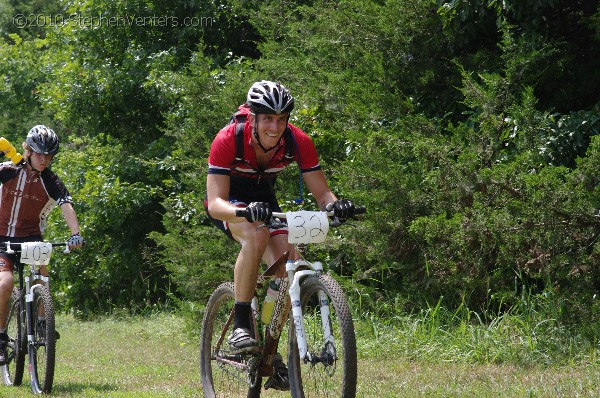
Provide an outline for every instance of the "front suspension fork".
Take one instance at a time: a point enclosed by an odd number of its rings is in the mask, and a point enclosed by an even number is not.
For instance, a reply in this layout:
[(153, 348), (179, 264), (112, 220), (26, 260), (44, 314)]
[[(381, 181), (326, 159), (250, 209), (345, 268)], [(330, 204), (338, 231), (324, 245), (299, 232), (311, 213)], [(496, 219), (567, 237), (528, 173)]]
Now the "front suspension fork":
[[(33, 344), (35, 340), (34, 337), (34, 318), (37, 319), (37, 314), (34, 314), (34, 310), (33, 306), (34, 296), (35, 289), (41, 286), (49, 286), (49, 277), (38, 274), (34, 274), (33, 279), (29, 276), (25, 277), (26, 292), (27, 292), (25, 299), (26, 314), (29, 314), (26, 316), (27, 328), (27, 338), (29, 344)], [(39, 281), (42, 283), (35, 283)]]
[[(304, 324), (300, 298), (300, 283), (305, 276), (316, 275), (320, 275), (323, 270), (321, 262), (309, 263), (303, 260), (288, 263), (286, 267), (290, 280), (292, 280), (289, 290), (294, 325), (299, 353), (299, 357), (306, 362), (321, 362), (320, 358), (314, 357), (308, 350), (308, 346), (306, 338), (306, 332)], [(325, 292), (321, 290), (318, 293), (320, 311), (321, 323), (323, 331), (324, 341), (324, 347), (330, 343), (333, 343), (333, 335), (331, 329), (329, 301)], [(311, 269), (296, 271), (299, 267), (309, 266)]]

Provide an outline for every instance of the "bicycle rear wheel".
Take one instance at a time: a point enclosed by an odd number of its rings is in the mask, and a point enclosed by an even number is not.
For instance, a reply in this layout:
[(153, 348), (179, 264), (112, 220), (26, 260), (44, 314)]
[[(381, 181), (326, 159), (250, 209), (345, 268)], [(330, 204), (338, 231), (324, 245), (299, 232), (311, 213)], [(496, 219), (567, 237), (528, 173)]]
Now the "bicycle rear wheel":
[(52, 389), (55, 365), (55, 357), (56, 339), (54, 309), (53, 302), (49, 291), (47, 287), (43, 285), (38, 285), (34, 289), (32, 308), (33, 330), (33, 342), (29, 342), (28, 350), (29, 358), (29, 367), (32, 391), (37, 394), (42, 393), (50, 393)]
[[(202, 323), (202, 327), (200, 353), (201, 379), (204, 397), (211, 398), (237, 398), (246, 396), (248, 398), (258, 398), (261, 392), (262, 378), (256, 376), (256, 367), (260, 358), (256, 355), (233, 355), (226, 340), (233, 330), (234, 287), (233, 283), (223, 283), (213, 292), (208, 301)], [(245, 370), (242, 366), (250, 367), (250, 370)]]
[[(335, 397), (354, 398), (356, 394), (357, 370), (356, 342), (352, 317), (343, 290), (335, 280), (327, 275), (307, 277), (301, 284), (301, 304), (308, 350), (313, 360), (305, 362), (304, 358), (300, 358), (296, 338), (296, 331), (294, 325), (290, 321), (289, 336), (289, 374), (292, 398)], [(331, 333), (325, 336), (322, 313), (322, 306), (328, 303), (330, 315), (324, 318), (329, 322)], [(319, 297), (319, 292), (324, 293), (323, 297)]]
[(6, 355), (9, 362), (0, 368), (4, 385), (10, 386), (11, 385), (20, 386), (22, 382), (24, 371), (26, 348), (26, 337), (24, 319), (24, 314), (21, 301), (21, 292), (15, 287), (11, 295), (9, 303), (9, 312), (7, 322), (7, 332), (9, 339), (6, 349)]

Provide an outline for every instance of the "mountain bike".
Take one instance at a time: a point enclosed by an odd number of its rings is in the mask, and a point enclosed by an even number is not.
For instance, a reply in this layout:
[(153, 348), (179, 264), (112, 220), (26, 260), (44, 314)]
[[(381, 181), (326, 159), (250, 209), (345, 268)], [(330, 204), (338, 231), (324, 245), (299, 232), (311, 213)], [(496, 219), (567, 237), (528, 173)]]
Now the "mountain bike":
[[(324, 272), (323, 264), (319, 261), (310, 262), (306, 257), (308, 244), (324, 242), (330, 227), (338, 227), (347, 223), (334, 217), (332, 212), (299, 211), (284, 213), (273, 213), (274, 220), (269, 226), (274, 227), (288, 226), (288, 240), (296, 250), (298, 259), (289, 258), (290, 252), (285, 253), (258, 278), (257, 291), (252, 301), (253, 327), (251, 332), (259, 343), (259, 351), (248, 353), (233, 353), (226, 339), (233, 331), (234, 305), (234, 283), (226, 282), (217, 287), (208, 300), (202, 322), (200, 356), (202, 388), (205, 397), (241, 397), (256, 398), (260, 396), (263, 378), (274, 374), (273, 359), (283, 334), (287, 332), (287, 348), (291, 397), (339, 397), (352, 398), (356, 396), (357, 368), (356, 341), (351, 313), (343, 290), (332, 276)], [(268, 325), (261, 325), (261, 311), (258, 292), (264, 291), (267, 284), (274, 279), (280, 280), (279, 290)], [(357, 208), (356, 214), (363, 213), (365, 208)]]
[[(5, 354), (7, 363), (0, 367), (3, 383), (8, 386), (13, 385), (17, 386), (22, 384), (26, 353), (28, 357), (28, 367), (32, 392), (38, 394), (51, 392), (53, 383), (55, 364), (55, 354), (57, 335), (55, 328), (54, 306), (49, 287), (49, 277), (41, 275), (40, 268), (44, 265), (48, 265), (54, 247), (65, 246), (65, 253), (69, 253), (69, 247), (67, 243), (34, 242), (24, 243), (0, 243), (0, 248), (9, 254), (14, 254), (16, 258), (15, 269), (18, 273), (18, 286), (14, 286), (10, 301), (7, 328), (9, 339)], [(30, 269), (25, 273), (26, 265)]]

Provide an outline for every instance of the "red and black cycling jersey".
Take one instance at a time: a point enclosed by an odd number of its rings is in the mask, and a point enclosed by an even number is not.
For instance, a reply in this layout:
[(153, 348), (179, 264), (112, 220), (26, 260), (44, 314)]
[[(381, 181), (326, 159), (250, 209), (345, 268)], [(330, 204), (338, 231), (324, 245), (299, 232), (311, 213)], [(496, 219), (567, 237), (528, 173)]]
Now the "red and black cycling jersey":
[(299, 164), (300, 170), (303, 173), (314, 171), (321, 169), (316, 150), (311, 138), (300, 129), (291, 124), (287, 124), (292, 132), (291, 136), (294, 141), (294, 158), (286, 158), (285, 153), (286, 144), (284, 136), (280, 140), (268, 165), (263, 169), (259, 168), (255, 151), (251, 144), (252, 140), (252, 125), (246, 121), (244, 128), (244, 148), (242, 161), (236, 160), (235, 139), (235, 124), (228, 125), (218, 133), (212, 143), (209, 158), (209, 174), (229, 175), (231, 179), (230, 184), (230, 199), (242, 200), (246, 202), (254, 201), (271, 202), (274, 198), (273, 185), (276, 178), (289, 164), (295, 161)]
[(47, 224), (47, 218), (52, 209), (57, 205), (62, 205), (66, 203), (72, 203), (72, 198), (61, 180), (49, 168), (41, 172), (34, 170), (30, 170), (24, 165), (15, 165), (8, 161), (0, 164), (0, 213), (0, 236), (15, 237), (23, 237), (42, 234)]

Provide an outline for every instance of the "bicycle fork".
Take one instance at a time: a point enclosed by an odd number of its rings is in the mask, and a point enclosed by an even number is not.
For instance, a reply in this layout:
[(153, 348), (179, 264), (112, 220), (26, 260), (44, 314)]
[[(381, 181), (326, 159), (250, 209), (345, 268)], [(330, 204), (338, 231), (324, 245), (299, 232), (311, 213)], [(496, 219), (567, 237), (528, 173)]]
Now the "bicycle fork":
[[(49, 277), (48, 277), (35, 273), (32, 281), (30, 276), (25, 277), (26, 292), (27, 292), (25, 299), (27, 330), (27, 337), (29, 345), (34, 344), (35, 340), (34, 335), (34, 326), (33, 322), (35, 317), (33, 313), (34, 309), (33, 306), (34, 296), (34, 292), (38, 285), (49, 286)], [(37, 284), (36, 281), (41, 281), (41, 284)]]
[[(299, 353), (299, 356), (305, 363), (330, 362), (323, 358), (316, 356), (309, 352), (307, 343), (300, 298), (300, 286), (301, 280), (306, 276), (319, 275), (323, 272), (323, 267), (321, 262), (310, 263), (304, 260), (289, 261), (286, 266), (289, 278), (292, 282), (289, 289), (290, 300), (292, 305), (292, 312)], [(333, 338), (333, 334), (331, 328), (329, 302), (326, 293), (320, 290), (318, 294), (320, 310), (321, 323), (323, 330), (324, 342), (323, 351), (328, 346), (334, 343)], [(299, 267), (309, 266), (311, 269), (296, 271)]]

